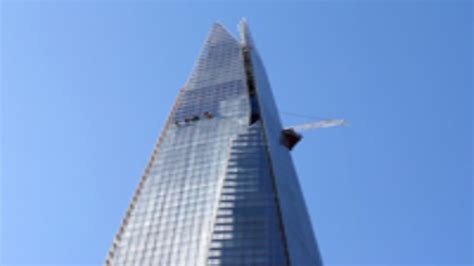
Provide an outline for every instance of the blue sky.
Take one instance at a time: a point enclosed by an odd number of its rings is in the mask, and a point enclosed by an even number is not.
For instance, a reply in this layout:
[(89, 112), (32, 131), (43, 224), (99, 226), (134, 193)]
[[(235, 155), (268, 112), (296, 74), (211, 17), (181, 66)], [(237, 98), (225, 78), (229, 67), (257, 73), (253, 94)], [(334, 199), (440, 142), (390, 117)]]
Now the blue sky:
[[(350, 121), (351, 126), (307, 132), (293, 154), (324, 261), (329, 265), (469, 265), (473, 263), (473, 195), (472, 172), (473, 6), (467, 1), (388, 1), (285, 2), (173, 3), (119, 1), (77, 1), (66, 4), (54, 1), (34, 2), (5, 1), (1, 7), (1, 243), (0, 264), (99, 265), (103, 260), (177, 93), (187, 78), (213, 22), (220, 21), (234, 33), (241, 16), (247, 17), (258, 48), (266, 66), (280, 111), (324, 117), (343, 117)], [(303, 123), (307, 120), (283, 116), (286, 125)]]

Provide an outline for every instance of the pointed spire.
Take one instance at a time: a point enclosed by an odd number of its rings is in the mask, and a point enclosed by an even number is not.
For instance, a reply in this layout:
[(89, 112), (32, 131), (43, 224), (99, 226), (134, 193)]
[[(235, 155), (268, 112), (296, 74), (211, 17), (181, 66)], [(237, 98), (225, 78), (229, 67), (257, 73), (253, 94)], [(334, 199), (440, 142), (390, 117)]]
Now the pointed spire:
[(253, 43), (251, 35), (249, 29), (247, 21), (245, 17), (243, 17), (240, 22), (239, 24), (240, 28), (240, 37), (241, 45), (248, 48), (252, 48), (253, 47)]
[(229, 73), (238, 74), (239, 69), (233, 69), (239, 66), (238, 64), (232, 64), (233, 60), (239, 60), (240, 50), (240, 45), (237, 39), (232, 36), (222, 24), (216, 22), (214, 23), (201, 52), (198, 60), (187, 83), (186, 88), (190, 90), (198, 88), (203, 84), (211, 82), (209, 76), (216, 77), (214, 83), (229, 77)]
[(209, 34), (206, 43), (213, 45), (215, 45), (221, 43), (234, 42), (238, 42), (221, 23), (217, 22), (215, 23), (214, 23), (210, 33)]

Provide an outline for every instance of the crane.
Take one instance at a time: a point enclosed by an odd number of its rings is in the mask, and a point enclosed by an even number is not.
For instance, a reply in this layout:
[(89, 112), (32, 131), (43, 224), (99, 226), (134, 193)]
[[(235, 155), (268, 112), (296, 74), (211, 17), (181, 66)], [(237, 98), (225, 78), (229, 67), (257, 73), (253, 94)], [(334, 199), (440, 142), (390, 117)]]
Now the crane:
[(282, 130), (281, 143), (285, 146), (291, 151), (295, 145), (302, 139), (302, 135), (298, 132), (314, 129), (334, 127), (338, 126), (349, 125), (345, 119), (324, 119), (326, 120), (321, 120), (313, 122), (298, 125), (287, 127)]
[(344, 119), (325, 119), (327, 120), (322, 120), (303, 124), (292, 126), (285, 128), (286, 129), (292, 129), (298, 132), (300, 132), (312, 129), (325, 128), (347, 125), (347, 121)]

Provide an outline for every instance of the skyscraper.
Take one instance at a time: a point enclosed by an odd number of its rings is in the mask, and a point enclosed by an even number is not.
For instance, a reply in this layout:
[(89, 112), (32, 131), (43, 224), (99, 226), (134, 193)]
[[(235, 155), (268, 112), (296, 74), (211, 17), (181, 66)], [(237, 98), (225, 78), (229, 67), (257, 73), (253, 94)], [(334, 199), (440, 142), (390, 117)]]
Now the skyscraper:
[(240, 25), (240, 42), (232, 36), (219, 24), (214, 25), (191, 76), (180, 92), (150, 159), (120, 228), (106, 259), (106, 265), (181, 265), (185, 266), (202, 265), (295, 265), (300, 266), (321, 265), (321, 260), (310, 221), (289, 151), (295, 136), (284, 132), (262, 62), (252, 41), (245, 20)]

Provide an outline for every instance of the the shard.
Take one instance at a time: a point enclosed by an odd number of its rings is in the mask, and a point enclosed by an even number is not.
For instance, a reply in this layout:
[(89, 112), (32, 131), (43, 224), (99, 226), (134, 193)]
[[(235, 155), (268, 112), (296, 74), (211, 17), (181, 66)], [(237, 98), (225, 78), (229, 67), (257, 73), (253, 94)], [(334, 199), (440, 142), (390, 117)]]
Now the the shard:
[(311, 224), (289, 150), (288, 134), (284, 134), (278, 112), (264, 68), (251, 38), (245, 20), (240, 25), (240, 40), (235, 39), (221, 24), (215, 24), (212, 29), (190, 78), (179, 92), (177, 99), (154, 149), (141, 180), (107, 256), (105, 265), (161, 265), (166, 266), (181, 265), (185, 266), (204, 265), (282, 265), (305, 266), (322, 264)]

